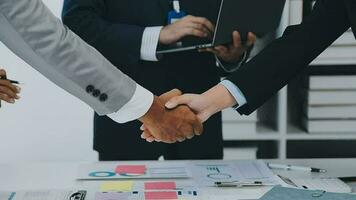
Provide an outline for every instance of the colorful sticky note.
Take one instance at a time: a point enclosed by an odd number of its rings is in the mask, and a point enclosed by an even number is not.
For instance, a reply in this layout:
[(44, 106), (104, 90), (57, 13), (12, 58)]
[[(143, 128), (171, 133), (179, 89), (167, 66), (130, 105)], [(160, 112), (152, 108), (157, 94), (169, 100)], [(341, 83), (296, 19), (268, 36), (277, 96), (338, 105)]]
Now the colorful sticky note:
[(175, 190), (176, 188), (176, 183), (174, 182), (147, 182), (143, 185), (145, 186), (145, 190)]
[(133, 186), (134, 182), (132, 181), (112, 181), (108, 182), (104, 182), (101, 186), (101, 191), (104, 192), (127, 192), (132, 191)]
[(142, 175), (146, 174), (146, 171), (147, 169), (145, 165), (119, 165), (118, 167), (117, 165), (115, 172), (118, 174), (123, 174), (132, 175), (130, 174), (137, 175)]
[(125, 192), (127, 193), (111, 192), (106, 192), (102, 193), (96, 193), (95, 196), (95, 200), (129, 200), (130, 193)]
[(177, 200), (178, 198), (177, 193), (174, 191), (163, 191), (161, 192), (145, 192), (145, 200)]

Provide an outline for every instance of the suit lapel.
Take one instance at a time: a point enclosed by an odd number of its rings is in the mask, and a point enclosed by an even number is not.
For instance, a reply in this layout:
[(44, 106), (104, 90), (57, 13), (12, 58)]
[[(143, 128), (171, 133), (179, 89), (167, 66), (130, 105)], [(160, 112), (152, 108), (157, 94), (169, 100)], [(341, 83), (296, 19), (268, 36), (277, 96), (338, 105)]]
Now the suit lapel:
[(356, 0), (345, 0), (346, 6), (348, 10), (349, 20), (350, 18), (351, 27), (356, 38)]

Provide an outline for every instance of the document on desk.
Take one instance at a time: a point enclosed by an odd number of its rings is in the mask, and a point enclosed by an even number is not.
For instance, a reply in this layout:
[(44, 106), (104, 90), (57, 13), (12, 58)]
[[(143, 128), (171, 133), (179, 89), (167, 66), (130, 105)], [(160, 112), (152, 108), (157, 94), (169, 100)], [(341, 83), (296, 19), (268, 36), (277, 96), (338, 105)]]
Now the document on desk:
[(0, 192), (0, 199), (3, 200), (84, 200), (85, 198), (86, 192), (84, 191), (71, 191), (65, 190), (67, 191), (61, 190), (45, 190), (41, 191), (26, 191), (6, 192)]
[(188, 168), (190, 169), (193, 176), (195, 182), (200, 186), (214, 186), (216, 182), (244, 182), (249, 183), (257, 181), (262, 183), (266, 185), (285, 185), (287, 184), (271, 171), (263, 161), (207, 161), (203, 162), (198, 163), (193, 161)]
[(186, 178), (190, 178), (191, 176), (188, 170), (187, 171), (186, 163), (178, 162), (161, 162), (155, 163), (149, 162), (145, 164), (139, 163), (137, 164), (121, 162), (116, 163), (102, 163), (88, 164), (82, 165), (78, 168), (77, 179), (80, 180), (109, 180), (118, 179), (116, 180), (125, 179), (164, 179), (179, 178), (177, 179)]

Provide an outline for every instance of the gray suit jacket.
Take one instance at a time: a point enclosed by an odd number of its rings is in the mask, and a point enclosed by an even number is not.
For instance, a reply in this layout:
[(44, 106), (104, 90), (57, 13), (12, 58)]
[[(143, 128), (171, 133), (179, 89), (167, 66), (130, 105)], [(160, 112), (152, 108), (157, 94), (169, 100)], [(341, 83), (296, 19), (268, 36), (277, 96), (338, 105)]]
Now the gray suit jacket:
[(0, 0), (0, 40), (10, 49), (30, 65), (59, 86), (88, 104), (98, 113), (102, 115), (112, 113), (117, 111), (131, 99), (136, 89), (136, 83), (131, 79), (116, 68), (99, 53), (95, 49), (88, 45), (66, 27), (62, 23), (59, 19), (54, 16), (41, 0)]

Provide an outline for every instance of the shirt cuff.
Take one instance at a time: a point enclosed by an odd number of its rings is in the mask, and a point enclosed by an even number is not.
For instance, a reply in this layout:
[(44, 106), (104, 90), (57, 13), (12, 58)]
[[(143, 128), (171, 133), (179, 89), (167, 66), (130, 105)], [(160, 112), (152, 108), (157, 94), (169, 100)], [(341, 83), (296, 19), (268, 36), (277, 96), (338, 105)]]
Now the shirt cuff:
[(224, 80), (219, 84), (222, 84), (230, 93), (235, 99), (238, 104), (238, 105), (233, 108), (236, 109), (237, 109), (246, 104), (247, 104), (247, 101), (244, 95), (241, 91), (235, 84), (228, 80)]
[(146, 27), (143, 33), (141, 47), (140, 54), (141, 60), (150, 61), (158, 61), (158, 59), (156, 53), (158, 45), (159, 40), (160, 32), (163, 27), (164, 26), (157, 26), (153, 27)]
[(137, 84), (135, 93), (134, 94), (128, 103), (125, 104), (121, 109), (114, 113), (107, 115), (109, 117), (116, 122), (120, 123), (124, 123), (138, 119), (145, 115), (148, 111), (149, 109), (152, 105), (154, 99), (154, 95), (149, 91), (144, 88), (138, 84)]

